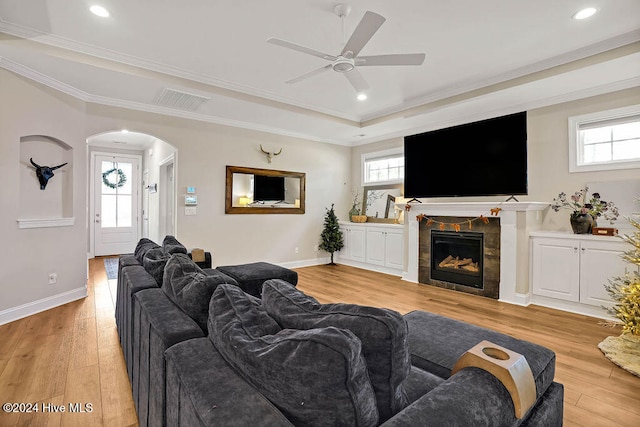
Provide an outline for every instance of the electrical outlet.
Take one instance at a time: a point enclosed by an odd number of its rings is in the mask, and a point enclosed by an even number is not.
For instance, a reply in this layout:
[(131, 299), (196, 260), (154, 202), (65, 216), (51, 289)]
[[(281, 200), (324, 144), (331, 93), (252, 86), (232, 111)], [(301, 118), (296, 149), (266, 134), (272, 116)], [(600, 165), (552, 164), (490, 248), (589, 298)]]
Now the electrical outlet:
[(298, 254), (299, 253), (299, 249), (297, 246), (295, 249), (295, 254)]
[(49, 273), (49, 284), (52, 285), (57, 283), (57, 273)]

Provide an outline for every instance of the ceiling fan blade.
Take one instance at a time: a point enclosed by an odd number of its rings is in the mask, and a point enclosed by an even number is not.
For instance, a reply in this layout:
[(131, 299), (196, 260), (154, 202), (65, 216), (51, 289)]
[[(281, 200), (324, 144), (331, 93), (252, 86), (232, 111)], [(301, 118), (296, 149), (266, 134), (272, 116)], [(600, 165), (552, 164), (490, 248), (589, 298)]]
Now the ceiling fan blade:
[(284, 83), (291, 84), (296, 83), (303, 80), (331, 69), (333, 65), (329, 64), (328, 65), (318, 69), (312, 71), (287, 81)]
[(354, 69), (348, 72), (344, 73), (344, 74), (357, 92), (363, 92), (367, 90), (369, 86), (364, 77), (360, 74), (358, 70), (354, 68)]
[(276, 45), (311, 55), (325, 59), (331, 61), (335, 61), (337, 58), (334, 56), (318, 51), (314, 49), (303, 46), (283, 40), (275, 38), (269, 38), (266, 42)]
[(419, 54), (392, 54), (386, 55), (364, 56), (356, 58), (356, 66), (391, 66), (396, 65), (400, 66), (409, 65), (422, 65), (425, 59), (425, 53)]
[[(380, 15), (370, 11), (367, 11), (347, 42), (341, 54), (342, 56), (351, 57), (351, 58), (357, 56), (362, 49), (385, 21), (386, 19)], [(347, 52), (352, 52), (351, 56), (347, 56)]]

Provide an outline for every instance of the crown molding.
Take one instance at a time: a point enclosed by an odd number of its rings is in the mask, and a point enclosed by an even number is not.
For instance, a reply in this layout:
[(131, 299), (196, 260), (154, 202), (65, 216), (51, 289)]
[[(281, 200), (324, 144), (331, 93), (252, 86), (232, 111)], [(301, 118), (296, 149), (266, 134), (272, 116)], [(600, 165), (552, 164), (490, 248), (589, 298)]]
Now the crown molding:
[(57, 36), (36, 31), (4, 21), (0, 17), (0, 31), (18, 37), (30, 40), (34, 42), (99, 58), (180, 78), (235, 92), (289, 105), (346, 120), (359, 122), (360, 118), (340, 111), (308, 104), (270, 92), (193, 72), (177, 67), (153, 61), (143, 59), (111, 50)]
[(361, 118), (361, 123), (383, 118), (387, 116), (441, 100), (457, 96), (490, 86), (531, 75), (560, 66), (632, 44), (640, 41), (640, 29), (638, 29), (579, 49), (522, 67), (510, 70), (481, 81), (469, 81), (422, 96), (415, 97), (399, 105), (365, 115)]
[(7, 70), (54, 89), (81, 100), (86, 101), (89, 99), (89, 94), (72, 86), (55, 79), (16, 62), (4, 57), (0, 57), (0, 67)]

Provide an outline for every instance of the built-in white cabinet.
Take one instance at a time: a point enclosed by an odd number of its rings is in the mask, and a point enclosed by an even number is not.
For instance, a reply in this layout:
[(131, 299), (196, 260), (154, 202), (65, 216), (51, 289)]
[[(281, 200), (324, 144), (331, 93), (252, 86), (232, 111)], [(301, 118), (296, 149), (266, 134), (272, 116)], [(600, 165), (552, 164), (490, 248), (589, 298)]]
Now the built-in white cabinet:
[(377, 223), (362, 223), (340, 222), (345, 244), (342, 250), (338, 252), (338, 257), (341, 263), (368, 269), (401, 275), (404, 264), (404, 234), (402, 225)]
[(339, 258), (363, 262), (366, 260), (365, 255), (366, 229), (362, 226), (351, 226), (350, 223), (341, 223), (340, 228), (343, 234), (344, 246), (338, 253)]
[[(600, 306), (611, 306), (612, 302), (604, 286), (612, 277), (624, 275), (633, 266), (622, 259), (623, 252), (629, 249), (629, 245), (616, 237), (546, 232), (536, 232), (531, 234), (531, 279), (533, 302), (558, 308), (570, 309), (588, 314), (603, 315), (604, 311)], [(598, 306), (595, 312), (587, 306)], [(542, 298), (536, 301), (536, 297)]]

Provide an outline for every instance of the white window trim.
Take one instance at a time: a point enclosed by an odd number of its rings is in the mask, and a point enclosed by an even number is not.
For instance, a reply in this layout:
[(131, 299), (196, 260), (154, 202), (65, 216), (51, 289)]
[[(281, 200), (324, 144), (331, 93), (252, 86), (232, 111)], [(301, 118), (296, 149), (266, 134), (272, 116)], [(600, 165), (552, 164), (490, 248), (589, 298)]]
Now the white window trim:
[(631, 106), (614, 109), (598, 112), (577, 116), (569, 117), (568, 122), (569, 158), (569, 173), (601, 171), (624, 169), (640, 168), (640, 160), (610, 162), (584, 165), (579, 163), (578, 158), (579, 148), (580, 140), (579, 142), (578, 131), (580, 126), (589, 123), (622, 118), (640, 114), (640, 104)]
[(403, 178), (392, 180), (371, 182), (369, 183), (365, 182), (365, 162), (368, 160), (379, 158), (395, 156), (396, 155), (401, 155), (405, 152), (403, 147), (396, 148), (373, 152), (367, 153), (363, 153), (361, 156), (361, 186), (366, 187), (395, 184), (401, 184), (405, 181)]

